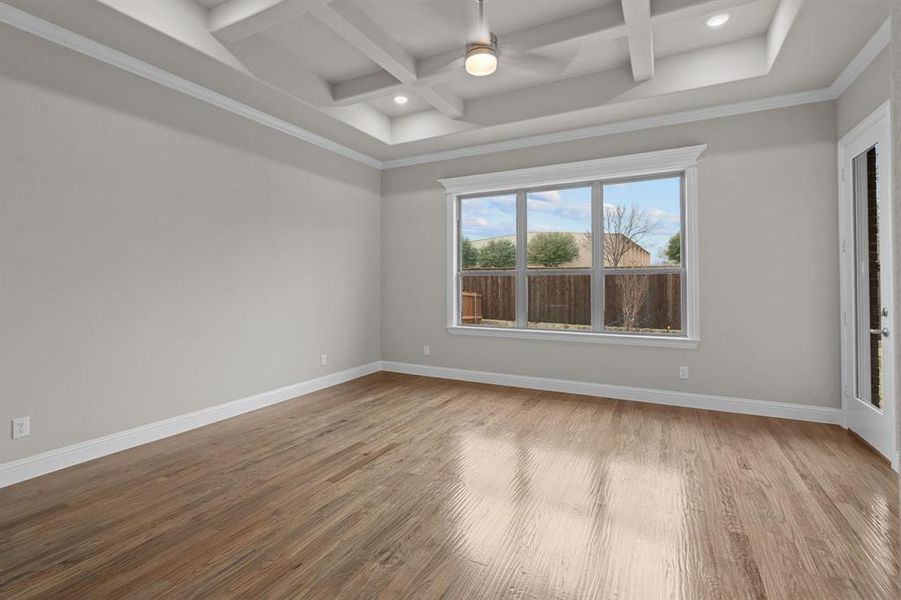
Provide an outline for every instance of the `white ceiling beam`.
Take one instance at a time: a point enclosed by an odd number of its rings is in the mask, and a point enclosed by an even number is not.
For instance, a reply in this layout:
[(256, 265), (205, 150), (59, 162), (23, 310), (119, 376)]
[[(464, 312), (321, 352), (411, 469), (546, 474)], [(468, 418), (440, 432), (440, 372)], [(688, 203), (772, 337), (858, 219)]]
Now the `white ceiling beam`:
[(504, 45), (522, 51), (531, 51), (590, 36), (612, 39), (627, 35), (622, 11), (615, 3), (604, 6), (521, 30), (504, 34), (502, 41)]
[(349, 0), (337, 0), (311, 11), (315, 17), (399, 80), (408, 83), (415, 80), (417, 75), (415, 59), (361, 10)]
[(791, 28), (805, 0), (780, 0), (767, 33), (767, 71), (771, 70), (773, 65), (779, 54)]
[(235, 42), (300, 16), (327, 3), (330, 0), (229, 0), (209, 10), (207, 17), (209, 31), (219, 39), (228, 42)]
[(655, 25), (667, 22), (698, 18), (729, 10), (742, 5), (751, 3), (756, 0), (651, 0), (651, 18)]
[(250, 70), (254, 78), (276, 90), (304, 104), (315, 107), (320, 111), (361, 131), (385, 143), (390, 143), (391, 135), (390, 117), (366, 104), (358, 104), (350, 106), (335, 106), (332, 100), (332, 92), (329, 83), (316, 74), (305, 64), (291, 58), (263, 37), (250, 37), (234, 47), (234, 52)]
[(651, 15), (650, 0), (622, 0), (623, 15), (628, 33), (628, 43), (633, 77), (636, 82), (646, 81), (654, 77), (654, 62), (653, 35), (651, 23)]
[(463, 100), (451, 92), (441, 85), (435, 86), (418, 86), (413, 88), (414, 93), (444, 114), (453, 119), (459, 119), (463, 117), (464, 109)]
[(463, 101), (446, 90), (439, 90), (418, 84), (418, 76), (416, 60), (350, 0), (336, 0), (311, 11), (315, 17), (376, 63), (402, 84), (412, 85), (414, 93), (450, 118), (460, 118), (463, 113)]
[(351, 79), (344, 82), (339, 82), (332, 85), (331, 92), (335, 105), (344, 106), (379, 99), (402, 91), (406, 86), (385, 70), (379, 72)]
[(218, 39), (211, 35), (207, 28), (206, 11), (192, 0), (172, 0), (165, 2), (137, 2), (126, 0), (99, 0), (99, 2), (185, 45), (245, 74), (249, 74), (247, 68)]

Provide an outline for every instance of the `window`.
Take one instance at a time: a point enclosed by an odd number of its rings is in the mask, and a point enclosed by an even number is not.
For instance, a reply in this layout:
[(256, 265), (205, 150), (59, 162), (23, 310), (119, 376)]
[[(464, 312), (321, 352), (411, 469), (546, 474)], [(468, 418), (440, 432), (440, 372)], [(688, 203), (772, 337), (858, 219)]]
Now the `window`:
[(515, 194), (499, 194), (459, 199), (459, 213), (460, 217), (459, 248), (460, 282), (459, 290), (461, 311), (459, 322), (464, 325), (503, 327), (515, 327), (517, 238), (516, 217), (517, 202)]
[(527, 327), (535, 329), (591, 330), (591, 276), (593, 259), (592, 244), (592, 185), (582, 185), (574, 187), (553, 188), (525, 192), (526, 211), (527, 303)]
[(448, 191), (449, 240), (448, 283), (448, 325), (452, 333), (530, 337), (687, 347), (697, 345), (696, 162), (704, 146), (517, 171), (442, 180)]

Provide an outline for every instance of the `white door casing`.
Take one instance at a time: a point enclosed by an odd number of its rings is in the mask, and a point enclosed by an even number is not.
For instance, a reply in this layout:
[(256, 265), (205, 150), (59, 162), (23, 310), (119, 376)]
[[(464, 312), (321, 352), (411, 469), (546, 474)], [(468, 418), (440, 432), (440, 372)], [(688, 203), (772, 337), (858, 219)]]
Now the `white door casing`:
[[(847, 426), (892, 462), (895, 470), (899, 469), (896, 411), (895, 340), (898, 332), (894, 326), (892, 230), (892, 184), (890, 103), (886, 102), (841, 139), (838, 145), (841, 309), (842, 404), (847, 416)], [(876, 326), (865, 322), (868, 308), (857, 300), (868, 296), (868, 261), (860, 259), (867, 247), (868, 240), (863, 221), (866, 215), (866, 170), (862, 160), (854, 161), (875, 147), (879, 197), (878, 214), (880, 323)], [(868, 341), (872, 339), (881, 340), (881, 399), (881, 408), (875, 405), (869, 392), (871, 374)]]

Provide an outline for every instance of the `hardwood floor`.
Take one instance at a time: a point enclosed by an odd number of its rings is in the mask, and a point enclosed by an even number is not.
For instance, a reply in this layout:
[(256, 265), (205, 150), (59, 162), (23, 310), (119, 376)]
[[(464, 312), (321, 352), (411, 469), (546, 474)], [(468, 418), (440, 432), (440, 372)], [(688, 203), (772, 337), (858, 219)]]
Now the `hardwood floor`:
[(0, 490), (0, 598), (495, 598), (878, 599), (899, 599), (899, 482), (886, 464), (838, 427), (380, 373), (292, 401)]

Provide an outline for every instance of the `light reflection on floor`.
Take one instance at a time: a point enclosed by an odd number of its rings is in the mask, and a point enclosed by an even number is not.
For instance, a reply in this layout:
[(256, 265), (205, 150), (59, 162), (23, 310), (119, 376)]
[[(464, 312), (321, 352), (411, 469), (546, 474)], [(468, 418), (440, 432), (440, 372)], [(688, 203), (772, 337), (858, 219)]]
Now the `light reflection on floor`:
[[(666, 598), (669, 590), (680, 589), (680, 544), (673, 541), (684, 537), (683, 497), (679, 472), (613, 455), (598, 461), (588, 453), (544, 446), (521, 448), (514, 440), (492, 438), (469, 431), (460, 436), (458, 454), (459, 484), (452, 501), (459, 551), (482, 568), (489, 577), (508, 577), (534, 594), (536, 586), (570, 597), (578, 597), (580, 590), (597, 589), (597, 582), (587, 578), (603, 577), (613, 589), (630, 589), (636, 598)], [(661, 569), (671, 577), (660, 578)]]

